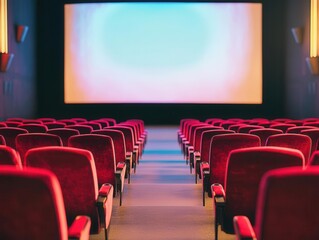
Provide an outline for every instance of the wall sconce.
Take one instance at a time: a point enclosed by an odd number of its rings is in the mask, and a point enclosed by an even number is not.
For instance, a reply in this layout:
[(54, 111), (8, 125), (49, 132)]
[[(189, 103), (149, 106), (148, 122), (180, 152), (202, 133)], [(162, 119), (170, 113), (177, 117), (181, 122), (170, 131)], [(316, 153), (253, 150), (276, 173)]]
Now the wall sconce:
[(301, 44), (303, 40), (303, 28), (299, 27), (293, 27), (295, 28), (291, 28), (291, 31), (294, 39), (297, 44)]
[(2, 72), (6, 72), (9, 68), (11, 64), (14, 57), (14, 54), (4, 53), (0, 53), (0, 71)]
[(25, 42), (23, 41), (25, 40), (29, 27), (25, 25), (17, 25), (16, 28), (16, 41), (19, 43)]
[(8, 31), (7, 12), (7, 0), (0, 0), (0, 71), (2, 72), (6, 72), (9, 68), (12, 62), (14, 55), (9, 53), (8, 52)]
[(310, 55), (306, 60), (307, 65), (312, 75), (318, 75), (319, 73), (319, 66), (318, 45), (318, 0), (311, 0), (310, 13)]

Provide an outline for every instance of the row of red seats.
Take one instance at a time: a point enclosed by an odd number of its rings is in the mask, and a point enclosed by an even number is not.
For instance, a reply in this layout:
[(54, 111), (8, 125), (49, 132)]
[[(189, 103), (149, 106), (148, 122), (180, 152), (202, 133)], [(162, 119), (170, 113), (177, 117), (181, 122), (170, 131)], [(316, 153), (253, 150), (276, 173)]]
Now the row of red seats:
[[(107, 240), (107, 230), (110, 222), (112, 209), (113, 196), (118, 192), (120, 193), (120, 206), (122, 203), (122, 194), (124, 186), (124, 175), (128, 174), (128, 181), (130, 181), (130, 171), (135, 157), (135, 164), (141, 156), (146, 140), (146, 134), (143, 121), (134, 119), (85, 134), (81, 134), (78, 130), (77, 134), (69, 134), (71, 129), (73, 133), (75, 129), (63, 128), (52, 129), (50, 133), (29, 133), (25, 132), (18, 134), (20, 130), (28, 131), (18, 127), (6, 127), (0, 128), (0, 135), (4, 139), (4, 143), (9, 142), (8, 139), (15, 143), (13, 146), (0, 146), (0, 159), (3, 164), (14, 164), (20, 169), (41, 168), (49, 170), (55, 174), (60, 182), (66, 207), (66, 213), (69, 225), (78, 213), (89, 216), (91, 220), (91, 233), (98, 233), (101, 228), (105, 228), (105, 236)], [(58, 133), (62, 133), (69, 138), (64, 145)], [(21, 164), (20, 154), (23, 160)], [(129, 148), (131, 152), (126, 151)]]
[[(178, 139), (186, 159), (190, 161), (190, 168), (195, 167), (195, 178), (197, 183), (197, 176), (199, 172), (202, 180), (203, 192), (203, 205), (205, 205), (205, 191), (214, 196), (215, 214), (215, 222), (216, 240), (218, 235), (218, 225), (221, 224), (224, 231), (230, 233), (234, 233), (233, 224), (233, 216), (245, 214), (254, 223), (255, 204), (260, 180), (265, 173), (273, 169), (295, 166), (299, 166), (301, 171), (306, 166), (311, 152), (312, 141), (309, 136), (293, 133), (285, 133), (281, 130), (275, 129), (272, 136), (269, 136), (264, 145), (261, 145), (261, 141), (259, 136), (252, 133), (249, 131), (260, 131), (266, 129), (274, 130), (269, 128), (244, 124), (251, 129), (246, 133), (230, 130), (233, 125), (229, 125), (227, 130), (220, 126), (215, 126), (195, 120), (185, 119), (181, 121), (181, 127), (178, 133)], [(316, 162), (314, 159), (319, 155), (319, 151), (313, 153), (312, 159), (308, 165), (312, 165)], [(196, 142), (196, 137), (197, 133), (200, 137), (200, 148)]]

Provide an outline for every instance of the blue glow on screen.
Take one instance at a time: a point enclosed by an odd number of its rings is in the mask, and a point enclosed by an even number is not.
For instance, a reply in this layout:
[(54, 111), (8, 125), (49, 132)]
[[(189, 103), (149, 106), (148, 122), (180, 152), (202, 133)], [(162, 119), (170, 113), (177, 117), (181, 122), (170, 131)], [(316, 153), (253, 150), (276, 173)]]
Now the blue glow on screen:
[(261, 103), (262, 95), (261, 28), (261, 4), (236, 3), (169, 3), (101, 3), (65, 4), (65, 103)]

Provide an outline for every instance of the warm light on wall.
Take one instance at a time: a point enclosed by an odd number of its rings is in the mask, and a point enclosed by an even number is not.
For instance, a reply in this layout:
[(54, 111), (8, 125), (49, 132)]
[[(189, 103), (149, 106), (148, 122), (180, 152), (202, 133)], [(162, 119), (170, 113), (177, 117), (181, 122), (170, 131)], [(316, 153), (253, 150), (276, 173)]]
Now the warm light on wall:
[(318, 0), (311, 0), (310, 11), (310, 49), (309, 56), (306, 60), (308, 66), (311, 73), (315, 75), (319, 75), (319, 66), (318, 45)]
[(314, 57), (318, 56), (318, 0), (311, 0), (310, 19), (310, 57)]
[(7, 13), (7, 0), (0, 0), (0, 52), (3, 53), (8, 53), (8, 32)]

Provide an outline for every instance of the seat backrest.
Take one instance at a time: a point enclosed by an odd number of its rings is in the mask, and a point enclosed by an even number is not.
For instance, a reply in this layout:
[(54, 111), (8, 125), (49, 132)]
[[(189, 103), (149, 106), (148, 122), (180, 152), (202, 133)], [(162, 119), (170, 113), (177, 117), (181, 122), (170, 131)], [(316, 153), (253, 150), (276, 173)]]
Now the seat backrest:
[(109, 126), (115, 126), (116, 124), (116, 119), (112, 118), (101, 118), (96, 120), (100, 120), (107, 121), (109, 124)]
[(286, 133), (287, 129), (291, 127), (295, 127), (296, 126), (295, 124), (281, 123), (273, 123), (275, 124), (271, 124), (270, 127), (271, 128), (279, 129), (283, 131), (283, 133)]
[(63, 198), (59, 182), (53, 173), (46, 170), (31, 168), (26, 169), (22, 171), (11, 167), (0, 167), (0, 192), (6, 194), (1, 194), (0, 201), (1, 208), (0, 215), (1, 222), (0, 227), (0, 239), (31, 239), (38, 240), (42, 239), (51, 240), (68, 240), (68, 231)]
[(313, 152), (309, 160), (308, 165), (309, 166), (316, 166), (318, 165), (319, 167), (319, 150), (317, 150)]
[(74, 129), (78, 130), (80, 134), (89, 134), (93, 131), (93, 127), (92, 126), (84, 125), (76, 124), (78, 125), (67, 125), (66, 128)]
[(301, 131), (311, 129), (318, 129), (318, 128), (311, 126), (294, 126), (296, 127), (291, 127), (287, 129), (286, 133), (301, 133)]
[(7, 127), (5, 128), (0, 128), (0, 135), (1, 135), (5, 138), (6, 144), (6, 145), (15, 149), (16, 149), (16, 145), (15, 140), (17, 135), (27, 133), (29, 132), (25, 129), (20, 128), (16, 127)]
[(85, 134), (81, 135), (70, 136), (68, 143), (68, 146), (83, 149), (90, 151), (93, 155), (95, 163), (97, 173), (98, 183), (100, 187), (105, 183), (109, 183), (115, 186), (115, 178), (116, 164), (114, 148), (113, 142), (111, 137), (103, 135), (95, 134)]
[(215, 183), (219, 183), (224, 186), (224, 182), (225, 178), (226, 168), (228, 157), (231, 151), (235, 149), (260, 146), (260, 140), (258, 136), (248, 134), (240, 133), (235, 133), (231, 134), (223, 134), (214, 136), (211, 141), (210, 148), (209, 158), (210, 168), (210, 185)]
[(48, 130), (47, 126), (43, 124), (29, 123), (24, 123), (20, 125), (19, 124), (18, 128), (22, 128), (27, 130), (30, 133), (44, 133)]
[(201, 141), (202, 134), (204, 131), (211, 130), (223, 130), (222, 127), (212, 126), (213, 125), (209, 125), (207, 126), (202, 126), (195, 129), (194, 138), (193, 143), (194, 151), (200, 151)]
[(20, 155), (21, 156), (22, 164), (25, 165), (25, 155), (28, 150), (32, 148), (47, 146), (62, 146), (62, 142), (59, 136), (51, 134), (45, 133), (26, 133), (24, 134), (19, 134), (16, 138), (16, 148)]
[(30, 149), (26, 154), (26, 166), (46, 169), (52, 171), (57, 177), (60, 183), (62, 191), (65, 207), (69, 227), (77, 215), (85, 215), (91, 217), (91, 232), (100, 232), (100, 222), (96, 206), (96, 201), (98, 194), (98, 188), (95, 164), (93, 156), (90, 151), (82, 149), (68, 147), (55, 146), (43, 147)]
[(46, 123), (42, 123), (47, 126), (48, 129), (62, 128), (66, 126), (66, 123), (60, 122), (44, 122)]
[(78, 123), (79, 125), (90, 126), (91, 126), (93, 130), (100, 130), (102, 128), (100, 123), (96, 122), (91, 122), (92, 121), (88, 122), (82, 122)]
[(114, 146), (115, 158), (117, 163), (120, 162), (125, 162), (126, 154), (126, 150), (124, 134), (121, 131), (112, 129), (103, 129), (101, 130), (97, 130), (92, 132), (92, 134), (98, 134), (108, 136), (112, 138)]
[(282, 134), (273, 135), (269, 137), (268, 138), (266, 142), (266, 146), (273, 146), (286, 147), (300, 150), (303, 154), (305, 159), (306, 165), (309, 159), (311, 150), (312, 142), (310, 137), (302, 134), (286, 133)]
[(234, 131), (230, 130), (207, 130), (203, 132), (201, 138), (200, 151), (200, 155), (201, 161), (205, 162), (209, 162), (210, 145), (211, 143), (212, 138), (216, 135), (223, 134), (230, 134), (235, 133)]
[(249, 134), (253, 134), (259, 136), (261, 141), (261, 146), (265, 146), (266, 144), (266, 142), (269, 136), (277, 134), (279, 134), (283, 133), (283, 131), (279, 129), (269, 128), (264, 128), (260, 129), (253, 129), (249, 131)]
[(0, 164), (1, 166), (5, 165), (14, 166), (18, 169), (22, 169), (22, 164), (20, 156), (17, 151), (12, 148), (8, 146), (2, 145), (0, 145)]
[(261, 129), (265, 128), (263, 126), (255, 125), (245, 125), (247, 126), (243, 126), (239, 127), (238, 132), (239, 133), (249, 133), (250, 130), (257, 129)]
[(55, 128), (47, 131), (48, 134), (53, 134), (59, 136), (61, 138), (63, 145), (64, 146), (68, 146), (68, 141), (69, 137), (80, 134), (78, 130), (69, 128)]
[(230, 153), (227, 165), (225, 181), (226, 204), (223, 218), (224, 218), (223, 226), (226, 232), (233, 232), (233, 217), (237, 215), (246, 215), (254, 225), (255, 219), (255, 215), (257, 196), (259, 184), (262, 177), (267, 171), (274, 169), (295, 166), (299, 166), (301, 171), (304, 166), (304, 155), (298, 150), (289, 148), (277, 147), (256, 147), (252, 148), (246, 148), (234, 150)]
[[(256, 217), (255, 231), (258, 239), (271, 240), (278, 240), (287, 239), (291, 240), (308, 239), (318, 239), (319, 233), (318, 223), (319, 221), (319, 193), (318, 189), (319, 175), (319, 167), (313, 167), (302, 171), (298, 168), (288, 168), (275, 170), (267, 172), (263, 177), (259, 188)], [(298, 194), (295, 193), (297, 189)]]
[(133, 152), (134, 148), (134, 134), (132, 129), (128, 127), (124, 126), (120, 126), (116, 125), (117, 126), (113, 126), (105, 128), (106, 129), (112, 129), (121, 131), (124, 135), (125, 139), (125, 143), (126, 149), (128, 152)]
[(6, 143), (5, 139), (1, 134), (0, 136), (0, 145), (6, 145)]
[(311, 129), (303, 130), (302, 129), (301, 134), (306, 135), (310, 137), (312, 141), (311, 152), (312, 153), (317, 150), (319, 150), (319, 128), (315, 128), (317, 129)]

